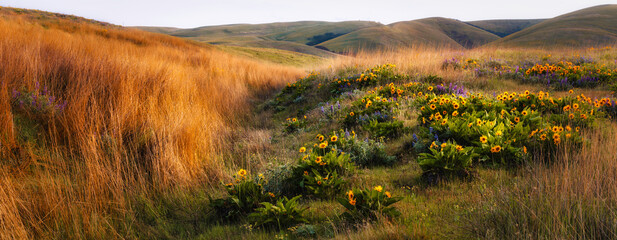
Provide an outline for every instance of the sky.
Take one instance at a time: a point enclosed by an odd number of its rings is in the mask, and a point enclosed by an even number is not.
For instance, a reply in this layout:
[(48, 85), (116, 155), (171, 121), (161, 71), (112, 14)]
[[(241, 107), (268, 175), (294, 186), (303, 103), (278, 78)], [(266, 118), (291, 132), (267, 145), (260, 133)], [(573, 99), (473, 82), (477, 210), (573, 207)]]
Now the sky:
[(0, 0), (0, 6), (35, 9), (74, 15), (125, 26), (162, 26), (186, 28), (205, 26), (244, 23), (262, 23), (300, 21), (305, 20), (336, 21), (363, 20), (380, 22), (384, 24), (430, 17), (446, 17), (465, 21), (495, 19), (521, 19), (550, 18), (588, 7), (604, 4), (616, 4), (617, 0), (511, 0), (507, 1), (487, 0), (374, 0), (370, 1), (360, 0), (314, 0), (310, 1), (288, 0), (95, 0)]

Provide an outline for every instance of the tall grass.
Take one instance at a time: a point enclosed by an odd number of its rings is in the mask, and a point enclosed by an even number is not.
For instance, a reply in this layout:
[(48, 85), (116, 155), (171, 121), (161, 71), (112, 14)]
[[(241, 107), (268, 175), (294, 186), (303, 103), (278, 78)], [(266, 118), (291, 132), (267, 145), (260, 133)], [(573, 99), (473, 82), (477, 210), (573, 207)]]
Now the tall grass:
[(490, 193), (485, 195), (485, 206), (491, 206), (471, 215), (471, 230), (479, 237), (494, 239), (613, 239), (617, 237), (617, 123), (605, 123), (607, 125), (586, 134), (591, 141), (579, 151), (573, 152), (566, 149), (556, 156), (557, 161), (549, 166), (542, 164), (533, 164), (527, 168), (515, 185), (499, 185)]
[(590, 57), (602, 64), (609, 66), (617, 67), (615, 60), (617, 56), (617, 47), (609, 50), (564, 48), (560, 49), (525, 48), (502, 48), (491, 46), (465, 50), (460, 50), (444, 47), (416, 46), (417, 47), (388, 49), (377, 51), (361, 51), (351, 56), (340, 56), (325, 63), (321, 72), (335, 74), (343, 70), (358, 69), (363, 70), (369, 67), (386, 63), (395, 64), (399, 71), (415, 76), (439, 75), (446, 82), (465, 82), (476, 88), (486, 87), (486, 83), (482, 85), (486, 78), (479, 78), (469, 72), (454, 70), (442, 69), (442, 63), (447, 59), (456, 58), (464, 60), (471, 59), (486, 61), (490, 60), (517, 64), (526, 61), (537, 61), (542, 58), (550, 55), (551, 61), (564, 58), (569, 59), (576, 56)]
[[(121, 237), (130, 230), (131, 224), (122, 220), (131, 214), (125, 198), (130, 194), (144, 190), (159, 190), (215, 183), (237, 162), (217, 156), (233, 147), (232, 134), (235, 128), (250, 115), (250, 103), (255, 94), (270, 91), (304, 74), (300, 69), (265, 64), (231, 56), (210, 47), (162, 35), (108, 26), (103, 26), (60, 18), (45, 18), (36, 21), (27, 16), (20, 17), (3, 7), (0, 16), (0, 158), (19, 163), (0, 168), (0, 238), (80, 238)], [(12, 91), (22, 89), (35, 92), (38, 86), (49, 90), (48, 94), (66, 102), (65, 112), (25, 125), (15, 119), (31, 119), (34, 114), (17, 110), (11, 103)], [(38, 135), (35, 142), (23, 133), (34, 129)]]

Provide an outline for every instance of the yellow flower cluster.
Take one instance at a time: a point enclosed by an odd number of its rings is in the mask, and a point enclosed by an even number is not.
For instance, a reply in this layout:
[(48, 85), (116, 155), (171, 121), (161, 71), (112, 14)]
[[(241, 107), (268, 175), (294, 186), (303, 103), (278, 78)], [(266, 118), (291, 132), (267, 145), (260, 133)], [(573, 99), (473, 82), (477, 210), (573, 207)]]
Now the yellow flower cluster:
[(581, 66), (575, 65), (571, 62), (565, 61), (561, 61), (555, 64), (551, 64), (547, 63), (543, 65), (537, 64), (530, 68), (525, 71), (525, 75), (532, 75), (551, 74), (555, 73), (563, 76), (570, 74), (581, 74), (585, 73), (592, 72), (599, 74), (603, 74), (609, 76), (611, 76), (613, 72), (617, 72), (617, 70), (612, 71), (604, 66), (599, 67), (595, 66)]

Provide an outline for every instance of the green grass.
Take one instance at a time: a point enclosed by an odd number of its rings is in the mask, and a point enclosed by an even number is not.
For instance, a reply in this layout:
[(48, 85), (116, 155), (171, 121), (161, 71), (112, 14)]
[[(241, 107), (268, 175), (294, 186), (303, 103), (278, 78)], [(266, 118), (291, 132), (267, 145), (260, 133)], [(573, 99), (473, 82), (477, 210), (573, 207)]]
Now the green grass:
[(251, 58), (279, 64), (297, 66), (312, 66), (324, 60), (322, 58), (312, 55), (289, 51), (270, 48), (244, 47), (235, 46), (231, 46), (217, 45), (222, 50), (236, 55), (245, 56)]

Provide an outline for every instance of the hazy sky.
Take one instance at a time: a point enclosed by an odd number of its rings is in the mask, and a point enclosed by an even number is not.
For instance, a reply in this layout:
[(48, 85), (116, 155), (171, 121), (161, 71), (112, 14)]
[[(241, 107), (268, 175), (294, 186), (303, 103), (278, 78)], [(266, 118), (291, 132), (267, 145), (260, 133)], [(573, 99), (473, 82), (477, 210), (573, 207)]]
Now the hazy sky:
[(141, 0), (0, 0), (0, 6), (35, 9), (70, 14), (126, 26), (155, 26), (192, 27), (240, 23), (262, 23), (307, 20), (341, 21), (350, 20), (369, 20), (388, 24), (393, 22), (431, 17), (445, 17), (463, 20), (548, 18), (595, 5), (617, 3), (617, 0), (510, 0), (506, 1), (488, 0), (370, 0), (313, 0), (309, 1), (289, 0)]

